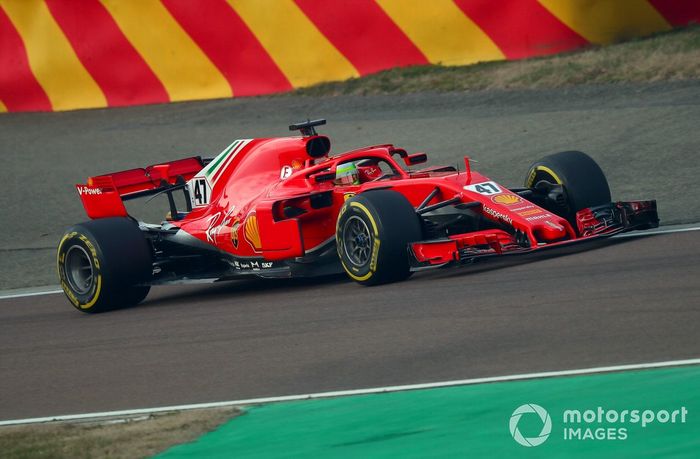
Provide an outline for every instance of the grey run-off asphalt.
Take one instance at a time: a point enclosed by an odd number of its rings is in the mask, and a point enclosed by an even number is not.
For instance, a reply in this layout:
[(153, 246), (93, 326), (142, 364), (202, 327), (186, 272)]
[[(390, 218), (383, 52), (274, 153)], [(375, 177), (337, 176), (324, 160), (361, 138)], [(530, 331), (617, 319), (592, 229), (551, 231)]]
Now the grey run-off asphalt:
[[(192, 155), (214, 156), (235, 138), (288, 135), (287, 124), (308, 118), (325, 117), (330, 122), (320, 130), (331, 137), (335, 153), (365, 145), (391, 142), (413, 151), (428, 151), (432, 163), (462, 164), (465, 153), (476, 160), (475, 168), (505, 185), (520, 185), (529, 163), (545, 154), (570, 149), (583, 150), (596, 158), (608, 176), (615, 199), (658, 199), (663, 224), (694, 222), (700, 220), (700, 200), (696, 195), (700, 169), (698, 151), (700, 144), (700, 82), (664, 84), (590, 87), (547, 91), (503, 91), (451, 94), (422, 94), (403, 96), (314, 98), (296, 97), (252, 98), (60, 113), (0, 114), (0, 149), (4, 163), (0, 171), (0, 206), (2, 217), (0, 244), (0, 290), (57, 283), (55, 271), (55, 246), (64, 230), (72, 224), (87, 219), (73, 186), (90, 176)], [(155, 209), (148, 213), (156, 220), (162, 218), (166, 208), (163, 201), (154, 201)]]

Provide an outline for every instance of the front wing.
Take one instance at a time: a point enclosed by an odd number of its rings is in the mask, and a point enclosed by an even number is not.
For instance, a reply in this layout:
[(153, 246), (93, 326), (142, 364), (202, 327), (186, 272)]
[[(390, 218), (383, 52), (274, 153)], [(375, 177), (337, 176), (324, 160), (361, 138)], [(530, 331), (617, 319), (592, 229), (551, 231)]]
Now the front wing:
[(443, 239), (414, 242), (408, 245), (410, 266), (412, 271), (441, 267), (451, 265), (472, 263), (481, 259), (507, 255), (525, 254), (548, 249), (568, 247), (587, 241), (597, 240), (624, 232), (658, 227), (659, 221), (655, 200), (642, 201), (615, 202), (601, 206), (580, 210), (576, 215), (576, 223), (579, 235), (577, 238), (548, 243), (539, 243), (530, 240), (517, 230), (513, 233), (499, 229), (494, 229), (455, 235)]

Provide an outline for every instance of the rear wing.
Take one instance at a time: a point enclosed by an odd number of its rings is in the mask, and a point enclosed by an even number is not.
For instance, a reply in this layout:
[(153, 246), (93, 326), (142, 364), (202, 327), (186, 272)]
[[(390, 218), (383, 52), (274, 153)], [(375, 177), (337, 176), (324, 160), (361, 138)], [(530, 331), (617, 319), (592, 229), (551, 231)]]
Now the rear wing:
[(173, 218), (177, 219), (178, 214), (172, 194), (173, 191), (182, 190), (186, 199), (187, 211), (191, 211), (191, 205), (186, 183), (204, 167), (207, 161), (198, 156), (184, 159), (103, 175), (88, 178), (87, 183), (83, 185), (77, 184), (76, 188), (89, 218), (95, 219), (128, 215), (123, 201), (148, 196), (167, 193)]

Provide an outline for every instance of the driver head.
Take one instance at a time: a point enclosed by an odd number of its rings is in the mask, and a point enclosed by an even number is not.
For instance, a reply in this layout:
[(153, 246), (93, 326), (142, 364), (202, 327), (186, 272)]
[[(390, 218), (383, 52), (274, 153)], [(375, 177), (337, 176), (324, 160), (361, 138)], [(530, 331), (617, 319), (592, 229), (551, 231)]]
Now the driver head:
[(349, 162), (338, 165), (336, 169), (336, 177), (334, 183), (337, 185), (360, 185), (360, 179), (358, 169), (356, 165), (352, 162)]

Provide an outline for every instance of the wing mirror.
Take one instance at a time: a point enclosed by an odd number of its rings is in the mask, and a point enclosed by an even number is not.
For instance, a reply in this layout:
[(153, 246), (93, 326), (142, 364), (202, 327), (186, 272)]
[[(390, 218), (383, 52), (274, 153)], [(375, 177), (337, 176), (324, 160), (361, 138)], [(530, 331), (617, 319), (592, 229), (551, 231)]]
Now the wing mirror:
[(336, 176), (335, 170), (330, 170), (328, 171), (324, 171), (311, 175), (310, 179), (317, 183), (321, 183), (335, 180)]
[(402, 158), (407, 166), (411, 166), (413, 165), (425, 163), (427, 160), (427, 154), (425, 153), (416, 153), (414, 154), (408, 155)]

